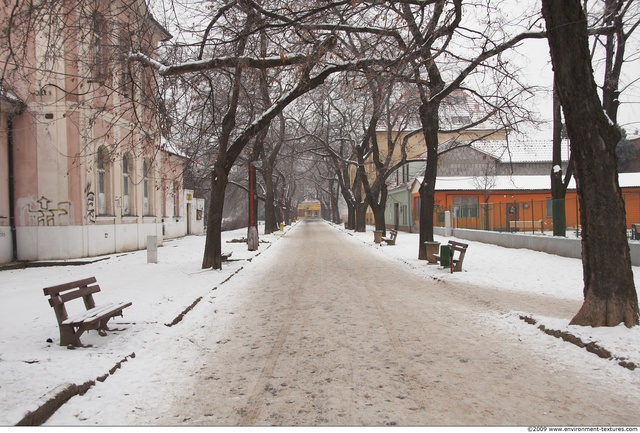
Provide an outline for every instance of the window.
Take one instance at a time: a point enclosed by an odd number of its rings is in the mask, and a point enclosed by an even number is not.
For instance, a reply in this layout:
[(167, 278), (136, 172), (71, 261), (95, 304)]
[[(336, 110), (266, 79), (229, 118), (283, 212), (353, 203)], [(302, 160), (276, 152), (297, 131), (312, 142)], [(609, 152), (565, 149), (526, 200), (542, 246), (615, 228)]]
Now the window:
[(105, 54), (106, 21), (103, 15), (99, 11), (94, 11), (92, 17), (91, 62), (91, 72), (94, 80), (101, 81), (104, 77), (106, 71), (105, 64), (104, 64), (107, 57), (106, 52)]
[(162, 212), (163, 216), (168, 216), (167, 211), (167, 197), (168, 193), (167, 188), (167, 183), (166, 179), (162, 179)]
[(131, 50), (131, 44), (129, 35), (125, 27), (119, 30), (118, 39), (119, 61), (120, 73), (119, 84), (118, 84), (120, 93), (123, 98), (127, 98), (134, 95), (132, 93), (133, 87), (133, 82), (130, 75), (128, 55)]
[(179, 182), (175, 181), (173, 183), (173, 216), (180, 216), (180, 212), (179, 191)]
[(478, 204), (479, 202), (478, 197), (454, 197), (453, 201), (454, 207), (454, 218), (478, 218)]
[(151, 181), (151, 174), (149, 161), (145, 159), (143, 163), (143, 211), (145, 216), (153, 215), (153, 211), (152, 200), (153, 196), (150, 191)]
[(408, 164), (404, 164), (402, 167), (402, 182), (404, 183), (409, 181), (409, 166)]
[(547, 198), (546, 201), (546, 217), (550, 219), (553, 218), (553, 198)]
[(453, 116), (452, 119), (452, 123), (455, 124), (459, 125), (463, 125), (471, 123), (471, 118), (468, 116)]
[(108, 151), (105, 146), (100, 146), (97, 155), (97, 164), (98, 208), (98, 215), (107, 215), (111, 213), (109, 196), (110, 196), (110, 160)]
[(133, 206), (134, 200), (132, 196), (133, 189), (131, 187), (132, 184), (131, 179), (131, 164), (132, 160), (130, 154), (124, 154), (122, 162), (122, 170), (123, 180), (122, 191), (123, 203), (122, 203), (124, 215), (134, 215)]

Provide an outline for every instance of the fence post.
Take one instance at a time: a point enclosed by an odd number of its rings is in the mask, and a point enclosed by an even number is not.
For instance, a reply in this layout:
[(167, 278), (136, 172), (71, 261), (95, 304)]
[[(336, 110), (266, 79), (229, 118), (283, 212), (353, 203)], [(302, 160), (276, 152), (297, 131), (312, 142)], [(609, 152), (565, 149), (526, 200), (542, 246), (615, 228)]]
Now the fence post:
[(576, 238), (579, 238), (579, 229), (580, 225), (579, 218), (579, 204), (578, 197), (576, 194), (576, 200), (575, 198), (576, 207), (575, 205), (576, 211)]
[(534, 205), (534, 201), (532, 198), (531, 203), (532, 221), (532, 234), (535, 234), (535, 218)]
[(451, 212), (449, 211), (445, 211), (445, 222), (444, 220), (445, 226), (445, 237), (450, 237), (452, 233), (451, 226)]

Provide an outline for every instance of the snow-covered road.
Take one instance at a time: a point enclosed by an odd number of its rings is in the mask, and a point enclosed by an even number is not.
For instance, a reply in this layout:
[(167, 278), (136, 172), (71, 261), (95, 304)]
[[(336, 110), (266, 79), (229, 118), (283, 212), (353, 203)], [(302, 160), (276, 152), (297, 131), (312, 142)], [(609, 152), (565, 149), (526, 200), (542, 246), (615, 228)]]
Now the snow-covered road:
[[(558, 339), (542, 338), (534, 345), (498, 322), (504, 312), (523, 311), (569, 319), (581, 302), (472, 286), (464, 282), (427, 277), (408, 271), (405, 265), (322, 222), (303, 222), (245, 267), (242, 278), (233, 278), (208, 302), (184, 318), (198, 324), (176, 334), (169, 352), (183, 357), (172, 372), (156, 372), (155, 392), (136, 397), (134, 389), (127, 389), (127, 374), (113, 375), (111, 387), (89, 391), (107, 408), (110, 401), (127, 399), (132, 409), (126, 418), (116, 422), (131, 425), (583, 425), (640, 425), (640, 414), (636, 409), (640, 393), (637, 386), (601, 367), (602, 360)], [(82, 411), (71, 401), (57, 412), (50, 424)]]

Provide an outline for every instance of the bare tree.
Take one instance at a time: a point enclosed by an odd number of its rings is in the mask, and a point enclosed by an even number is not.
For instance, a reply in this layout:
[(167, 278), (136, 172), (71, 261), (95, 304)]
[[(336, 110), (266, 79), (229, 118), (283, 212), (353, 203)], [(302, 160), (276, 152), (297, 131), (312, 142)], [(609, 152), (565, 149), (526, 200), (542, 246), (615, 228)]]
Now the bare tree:
[[(201, 48), (197, 61), (166, 66), (150, 59), (142, 53), (133, 53), (130, 58), (155, 68), (164, 77), (212, 71), (229, 71), (228, 80), (230, 90), (226, 111), (219, 122), (218, 147), (212, 175), (211, 197), (209, 204), (207, 238), (202, 268), (221, 268), (221, 250), (220, 231), (225, 192), (230, 170), (246, 146), (290, 103), (310, 90), (322, 84), (328, 76), (348, 66), (323, 67), (314, 72), (314, 67), (335, 43), (335, 38), (325, 32), (319, 39), (308, 40), (295, 38), (300, 43), (286, 44), (287, 37), (296, 36), (294, 31), (283, 34), (282, 29), (291, 19), (285, 15), (271, 14), (256, 3), (249, 1), (220, 4), (201, 38)], [(240, 94), (249, 69), (262, 70), (288, 67), (292, 84), (270, 99), (275, 101), (262, 112), (245, 114), (244, 118), (239, 117)], [(270, 55), (275, 49), (279, 54), (265, 57), (259, 41), (266, 29), (270, 29), (269, 39), (279, 41), (279, 46), (269, 47)], [(303, 54), (284, 54), (286, 49), (304, 47), (309, 50)], [(305, 15), (304, 9), (295, 9), (292, 13)], [(230, 35), (230, 41), (219, 37), (225, 34)], [(206, 52), (210, 60), (202, 60)], [(206, 44), (214, 44), (213, 50)]]
[(553, 115), (552, 158), (551, 181), (552, 205), (553, 231), (553, 236), (566, 236), (566, 192), (573, 174), (573, 167), (571, 157), (569, 157), (566, 173), (563, 173), (562, 164), (562, 127), (563, 127), (560, 102), (558, 98), (555, 84), (554, 83), (553, 96)]
[[(460, 89), (471, 91), (478, 95), (493, 95), (496, 111), (507, 117), (514, 102), (511, 98), (498, 98), (501, 89), (520, 85), (507, 65), (499, 56), (526, 38), (544, 38), (543, 32), (524, 32), (511, 36), (504, 33), (504, 23), (497, 19), (498, 9), (493, 9), (489, 1), (486, 6), (489, 16), (485, 21), (476, 16), (477, 22), (486, 22), (485, 28), (476, 29), (463, 24), (463, 2), (459, 0), (450, 1), (438, 0), (433, 2), (414, 4), (407, 2), (395, 2), (393, 6), (407, 31), (406, 39), (397, 39), (400, 50), (412, 52), (410, 58), (412, 71), (410, 79), (415, 85), (420, 97), (419, 118), (427, 149), (427, 163), (424, 177), (420, 189), (420, 232), (419, 247), (427, 241), (433, 241), (433, 223), (434, 199), (439, 148), (440, 116), (441, 105), (447, 96)], [(473, 80), (474, 73), (479, 73), (485, 78), (487, 70), (497, 75), (490, 81), (495, 84), (491, 92), (481, 88), (472, 89), (469, 85)], [(419, 248), (418, 258), (426, 261), (426, 250)], [(473, 46), (468, 46), (467, 41), (473, 41)], [(417, 47), (414, 52), (411, 47)]]
[(477, 190), (482, 193), (484, 202), (482, 207), (483, 213), (483, 230), (490, 230), (490, 214), (489, 203), (488, 203), (492, 193), (496, 186), (496, 181), (497, 169), (495, 161), (488, 161), (483, 168), (483, 175), (474, 177), (472, 181)]
[(615, 326), (622, 323), (629, 327), (637, 325), (639, 313), (637, 296), (634, 284), (629, 248), (626, 236), (625, 209), (617, 174), (615, 148), (620, 139), (620, 132), (604, 112), (599, 98), (590, 60), (586, 17), (579, 0), (554, 1), (542, 0), (542, 12), (546, 22), (549, 44), (559, 98), (564, 112), (569, 136), (581, 212), (580, 217), (582, 228), (582, 254), (584, 285), (584, 302), (582, 308), (572, 320), (572, 324), (590, 326)]
[[(640, 13), (637, 2), (631, 1), (607, 0), (583, 1), (585, 8), (590, 7), (585, 11), (589, 27), (588, 32), (592, 38), (592, 43), (590, 52), (592, 64), (601, 81), (599, 85), (603, 107), (609, 118), (613, 123), (617, 124), (617, 117), (621, 96), (627, 85), (638, 79), (634, 76), (625, 82), (623, 74), (625, 63), (635, 58), (627, 56), (627, 47), (633, 34), (640, 23)], [(572, 176), (572, 165), (570, 157), (567, 168), (567, 172), (563, 174), (561, 159), (561, 129), (562, 125), (560, 104), (557, 98), (554, 85), (554, 127), (553, 138), (554, 146), (551, 179), (553, 203), (554, 236), (565, 236), (566, 232), (565, 199), (567, 187)], [(623, 139), (619, 144), (619, 155), (624, 155), (625, 143)], [(633, 145), (625, 148), (633, 151)]]

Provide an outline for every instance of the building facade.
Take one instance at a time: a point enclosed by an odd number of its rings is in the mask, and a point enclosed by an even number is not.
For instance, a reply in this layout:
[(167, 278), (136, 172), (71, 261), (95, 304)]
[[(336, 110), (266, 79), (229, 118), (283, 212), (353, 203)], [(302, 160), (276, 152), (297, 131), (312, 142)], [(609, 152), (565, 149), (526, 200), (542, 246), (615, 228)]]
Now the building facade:
[[(531, 175), (509, 176), (503, 175), (494, 177), (492, 184), (481, 189), (473, 177), (467, 176), (437, 178), (435, 198), (434, 226), (444, 227), (444, 212), (450, 212), (453, 227), (495, 231), (526, 231), (549, 232), (553, 230), (553, 209), (549, 175)], [(640, 173), (620, 173), (618, 179), (625, 203), (627, 219), (627, 229), (631, 230), (634, 225), (640, 230)], [(568, 231), (580, 229), (580, 213), (575, 182), (574, 178), (569, 183), (565, 199), (565, 211), (566, 223)], [(419, 188), (422, 178), (418, 177), (413, 181), (411, 189), (413, 211), (417, 214), (420, 204)], [(413, 222), (419, 227), (419, 216)]]
[[(0, 113), (0, 167), (7, 175), (0, 178), (0, 262), (86, 257), (145, 248), (147, 236), (157, 236), (160, 245), (163, 238), (182, 236), (189, 232), (191, 207), (195, 216), (205, 206), (182, 188), (182, 172), (186, 159), (165, 150), (161, 141), (157, 90), (151, 72), (127, 61), (127, 53), (138, 50), (152, 56), (159, 43), (171, 36), (151, 16), (144, 1), (136, 0), (69, 2), (42, 2), (47, 11), (28, 15), (5, 9), (0, 14), (0, 26), (13, 22), (10, 34), (23, 50), (5, 50), (0, 53), (0, 60), (6, 66), (2, 78), (2, 109)], [(200, 229), (194, 218), (193, 231)], [(31, 31), (25, 32), (21, 25), (28, 26)]]
[[(475, 209), (476, 218), (483, 203), (488, 203), (490, 196), (494, 202), (497, 197), (505, 196), (504, 203), (508, 202), (513, 195), (512, 191), (519, 191), (512, 183), (513, 179), (536, 179), (535, 189), (538, 193), (534, 197), (528, 192), (525, 205), (532, 199), (545, 201), (545, 210), (547, 195), (544, 191), (550, 189), (550, 174), (552, 166), (552, 141), (468, 140), (452, 139), (443, 143), (438, 163), (438, 178), (436, 184), (436, 207), (459, 209)], [(425, 167), (425, 162), (417, 162), (425, 159), (426, 151), (413, 157), (416, 162), (411, 162), (400, 168), (388, 181), (388, 195), (385, 219), (387, 227), (410, 231), (417, 231), (419, 224), (419, 199), (417, 178), (421, 182)], [(561, 144), (562, 167), (566, 170), (569, 152), (569, 143), (565, 140)], [(465, 182), (464, 192), (459, 193), (452, 189), (453, 181), (461, 179)], [(501, 213), (496, 206), (495, 219), (497, 223), (493, 223), (493, 217), (485, 225), (498, 226)], [(508, 193), (496, 192), (497, 184), (501, 184)], [(508, 222), (505, 216), (502, 221), (503, 226)], [(509, 218), (519, 218), (514, 212)], [(480, 219), (474, 219), (471, 223), (479, 223)], [(486, 220), (486, 215), (478, 215)], [(445, 195), (442, 191), (448, 191)], [(436, 225), (440, 222), (435, 220)]]

